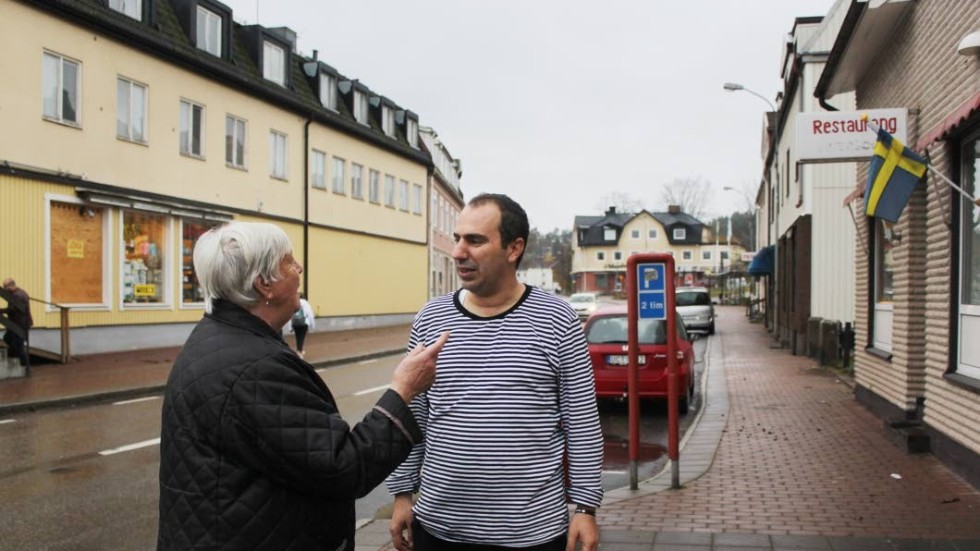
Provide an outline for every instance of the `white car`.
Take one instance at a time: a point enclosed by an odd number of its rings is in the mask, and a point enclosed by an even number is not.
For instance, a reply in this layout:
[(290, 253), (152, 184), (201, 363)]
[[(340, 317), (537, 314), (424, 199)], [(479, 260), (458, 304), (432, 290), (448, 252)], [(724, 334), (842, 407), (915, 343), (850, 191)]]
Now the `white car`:
[(688, 332), (705, 332), (710, 335), (715, 335), (715, 315), (712, 301), (708, 289), (701, 287), (681, 287), (676, 289), (675, 293), (677, 313), (681, 315)]
[(568, 301), (581, 320), (587, 319), (590, 315), (596, 311), (598, 304), (598, 295), (595, 293), (590, 293), (575, 293), (570, 296)]

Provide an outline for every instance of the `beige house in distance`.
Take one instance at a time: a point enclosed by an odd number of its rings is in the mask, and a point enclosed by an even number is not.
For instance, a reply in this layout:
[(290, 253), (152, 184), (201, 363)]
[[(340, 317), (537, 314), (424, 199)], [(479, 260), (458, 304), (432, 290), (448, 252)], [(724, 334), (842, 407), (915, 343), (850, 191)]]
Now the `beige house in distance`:
[(204, 310), (190, 255), (199, 234), (226, 220), (265, 221), (280, 225), (290, 237), (297, 257), (305, 266), (303, 287), (324, 329), (407, 322), (428, 297), (429, 156), (420, 148), (417, 115), (323, 62), (297, 53), (295, 33), (285, 27), (239, 26), (228, 7), (214, 0), (143, 0), (139, 2), (0, 0), (0, 63), (6, 76), (0, 90), (0, 191), (0, 272), (13, 278), (34, 297), (32, 346), (48, 353), (61, 347), (59, 306), (68, 307), (72, 354), (180, 344)]
[(455, 243), (452, 236), (457, 218), (465, 203), (459, 183), (462, 175), (461, 160), (452, 157), (447, 148), (432, 128), (420, 127), (419, 135), (422, 146), (432, 159), (433, 167), (429, 177), (429, 194), (431, 199), (429, 221), (429, 299), (438, 296), (455, 291), (460, 284), (452, 254)]

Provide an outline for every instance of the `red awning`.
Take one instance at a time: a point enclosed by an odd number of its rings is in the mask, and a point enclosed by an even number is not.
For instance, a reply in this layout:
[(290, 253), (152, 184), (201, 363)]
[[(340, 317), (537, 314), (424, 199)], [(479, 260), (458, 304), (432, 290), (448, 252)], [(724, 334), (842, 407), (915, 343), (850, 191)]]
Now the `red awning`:
[(945, 138), (960, 125), (980, 109), (980, 92), (978, 92), (958, 107), (940, 123), (927, 133), (917, 143), (914, 150), (919, 151), (923, 151), (926, 147), (934, 142)]

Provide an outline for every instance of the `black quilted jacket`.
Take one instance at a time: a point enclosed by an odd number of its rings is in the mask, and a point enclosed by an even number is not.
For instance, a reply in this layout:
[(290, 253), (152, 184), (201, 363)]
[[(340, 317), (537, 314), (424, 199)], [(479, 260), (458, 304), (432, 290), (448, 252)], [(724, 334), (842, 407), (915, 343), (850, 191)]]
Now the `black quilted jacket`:
[(162, 413), (158, 550), (218, 549), (225, 550), (352, 550), (354, 546), (354, 499), (367, 494), (406, 458), (413, 444), (423, 437), (405, 402), (389, 389), (363, 421), (351, 428), (340, 416), (331, 393), (313, 369), (290, 350), (277, 332), (244, 309), (223, 301), (216, 301), (212, 312), (197, 325), (176, 360), (167, 384)]

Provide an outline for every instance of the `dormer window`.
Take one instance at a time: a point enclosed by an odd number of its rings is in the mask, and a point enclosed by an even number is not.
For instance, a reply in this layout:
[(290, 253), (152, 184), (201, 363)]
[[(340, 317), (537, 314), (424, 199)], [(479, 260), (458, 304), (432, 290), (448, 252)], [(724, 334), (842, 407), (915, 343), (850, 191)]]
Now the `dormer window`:
[(407, 121), (407, 131), (406, 129), (407, 136), (406, 136), (409, 143), (413, 148), (418, 148), (418, 124), (416, 120), (409, 118)]
[(337, 89), (335, 76), (325, 73), (320, 73), (319, 92), (321, 104), (325, 107), (332, 110), (336, 110)]
[(110, 9), (118, 12), (137, 20), (142, 20), (142, 0), (109, 0), (108, 4)]
[(686, 239), (686, 228), (674, 228), (672, 234), (674, 240), (682, 240)]
[(395, 122), (394, 111), (389, 107), (385, 105), (382, 105), (382, 129), (385, 134), (390, 137), (395, 137)]
[(222, 57), (222, 19), (218, 14), (198, 4), (196, 14), (196, 42), (197, 48), (205, 51), (217, 57)]
[(606, 241), (616, 241), (616, 232), (615, 228), (604, 228), (603, 239)]
[(367, 125), (368, 123), (368, 99), (366, 94), (360, 91), (356, 90), (354, 92), (354, 116), (357, 122)]
[(263, 41), (263, 77), (281, 86), (285, 86), (285, 50), (279, 46), (269, 41)]

